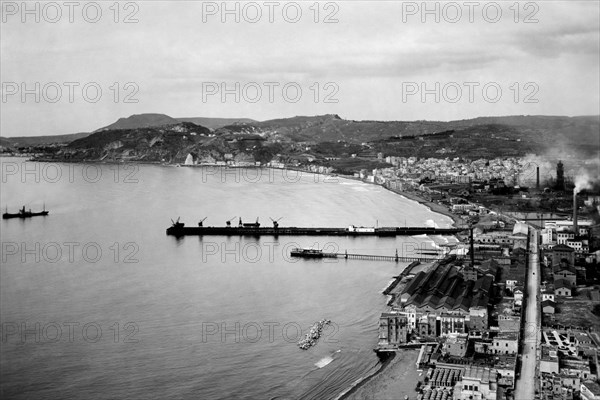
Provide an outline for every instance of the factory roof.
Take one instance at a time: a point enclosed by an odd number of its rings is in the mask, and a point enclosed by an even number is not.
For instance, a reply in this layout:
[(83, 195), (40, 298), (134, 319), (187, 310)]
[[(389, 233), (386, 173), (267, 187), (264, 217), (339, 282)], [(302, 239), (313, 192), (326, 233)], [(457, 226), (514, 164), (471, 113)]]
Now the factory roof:
[(470, 365), (466, 367), (463, 376), (463, 380), (478, 380), (483, 384), (487, 384), (492, 383), (497, 381), (496, 377), (497, 373), (495, 369), (491, 369), (489, 368)]

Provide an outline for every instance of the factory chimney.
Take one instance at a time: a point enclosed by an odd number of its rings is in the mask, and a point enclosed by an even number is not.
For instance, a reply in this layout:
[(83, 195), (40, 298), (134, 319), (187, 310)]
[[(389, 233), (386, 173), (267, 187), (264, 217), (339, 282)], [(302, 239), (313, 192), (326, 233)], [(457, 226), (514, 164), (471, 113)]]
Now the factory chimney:
[(536, 189), (538, 189), (539, 191), (540, 183), (539, 167), (540, 166), (536, 167)]
[(575, 189), (573, 192), (573, 229), (576, 238), (579, 234), (578, 226), (577, 213), (577, 192)]

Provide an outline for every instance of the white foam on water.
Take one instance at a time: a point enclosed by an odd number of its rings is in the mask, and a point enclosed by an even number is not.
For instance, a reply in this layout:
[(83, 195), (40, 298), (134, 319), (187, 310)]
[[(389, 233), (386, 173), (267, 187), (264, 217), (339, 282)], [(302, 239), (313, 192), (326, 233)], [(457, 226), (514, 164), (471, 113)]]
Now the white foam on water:
[(325, 357), (313, 365), (317, 366), (318, 368), (322, 368), (329, 364), (333, 361), (333, 358), (329, 356), (327, 357)]
[(438, 224), (433, 220), (431, 219), (427, 219), (425, 223), (426, 226), (429, 227), (439, 228)]

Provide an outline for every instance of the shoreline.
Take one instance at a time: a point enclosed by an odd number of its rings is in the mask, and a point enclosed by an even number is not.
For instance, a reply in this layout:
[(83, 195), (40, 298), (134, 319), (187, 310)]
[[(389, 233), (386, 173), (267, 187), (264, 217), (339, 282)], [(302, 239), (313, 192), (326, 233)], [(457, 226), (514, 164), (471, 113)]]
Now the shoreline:
[(457, 227), (465, 222), (457, 215), (448, 210), (446, 207), (434, 202), (429, 201), (415, 193), (411, 192), (401, 191), (389, 188), (382, 185), (378, 185), (396, 194), (423, 205), (428, 208), (432, 212), (444, 215), (452, 219), (453, 222), (452, 227)]
[(347, 400), (350, 396), (369, 383), (373, 379), (382, 372), (390, 366), (392, 362), (398, 355), (394, 352), (389, 355), (381, 364), (381, 365), (377, 370), (370, 374), (360, 378), (354, 382), (346, 389), (339, 394), (334, 400)]
[(352, 386), (341, 393), (335, 400), (360, 400), (385, 398), (404, 399), (405, 394), (412, 400), (416, 395), (415, 387), (420, 376), (415, 364), (418, 357), (419, 351), (415, 349), (405, 349), (407, 350), (397, 351), (390, 354), (389, 358), (382, 362), (381, 367), (373, 373), (355, 382)]
[[(384, 185), (372, 182), (368, 182), (350, 175), (330, 173), (323, 173), (311, 171), (300, 168), (296, 168), (286, 167), (282, 168), (270, 166), (238, 166), (211, 164), (205, 164), (187, 165), (176, 163), (169, 163), (157, 161), (137, 161), (89, 160), (75, 160), (71, 161), (67, 160), (35, 159), (30, 158), (28, 161), (33, 162), (57, 162), (79, 164), (131, 164), (154, 165), (169, 167), (191, 167), (196, 168), (211, 167), (243, 169), (243, 168), (254, 169), (267, 169), (299, 172), (333, 178), (338, 178), (361, 182), (367, 184), (371, 184), (380, 187), (405, 198), (416, 202), (426, 207), (432, 212), (449, 217), (453, 222), (451, 227), (457, 227), (464, 222), (459, 216), (453, 213), (443, 206), (434, 202), (429, 201), (414, 192), (405, 191), (389, 188)], [(32, 156), (23, 156), (27, 158)], [(13, 155), (12, 157), (18, 157)]]

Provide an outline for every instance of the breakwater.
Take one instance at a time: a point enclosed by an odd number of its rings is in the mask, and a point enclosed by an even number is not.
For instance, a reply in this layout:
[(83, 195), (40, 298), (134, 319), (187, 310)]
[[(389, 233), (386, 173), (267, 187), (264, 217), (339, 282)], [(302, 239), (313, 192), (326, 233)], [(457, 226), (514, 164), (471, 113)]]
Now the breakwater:
[(320, 337), (325, 326), (332, 322), (329, 320), (326, 319), (316, 322), (315, 322), (303, 339), (301, 339), (298, 343), (299, 348), (303, 350), (307, 350), (311, 347), (314, 346)]

